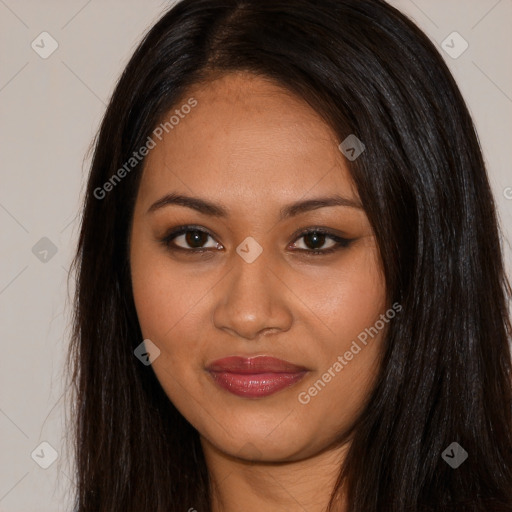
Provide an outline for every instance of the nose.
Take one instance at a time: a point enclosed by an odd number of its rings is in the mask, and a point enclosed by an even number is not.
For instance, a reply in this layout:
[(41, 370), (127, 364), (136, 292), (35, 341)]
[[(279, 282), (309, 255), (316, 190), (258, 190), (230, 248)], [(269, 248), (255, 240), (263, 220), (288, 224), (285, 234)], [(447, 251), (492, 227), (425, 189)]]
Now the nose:
[(264, 251), (253, 263), (246, 262), (237, 253), (233, 257), (233, 268), (221, 282), (218, 288), (219, 298), (216, 302), (213, 317), (215, 327), (227, 331), (234, 336), (248, 340), (256, 340), (265, 334), (289, 330), (292, 324), (293, 318), (289, 301), (285, 298), (293, 295), (284, 282), (277, 277), (278, 273), (276, 268), (271, 268)]

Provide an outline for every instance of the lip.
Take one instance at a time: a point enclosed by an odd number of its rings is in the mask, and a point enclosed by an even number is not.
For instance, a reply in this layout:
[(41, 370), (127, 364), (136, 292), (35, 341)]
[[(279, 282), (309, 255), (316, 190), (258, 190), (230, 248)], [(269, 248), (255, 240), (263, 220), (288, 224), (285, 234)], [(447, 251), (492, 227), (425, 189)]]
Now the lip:
[(232, 356), (216, 360), (209, 364), (207, 370), (213, 371), (246, 374), (273, 373), (296, 373), (308, 370), (306, 367), (299, 366), (284, 360), (268, 356), (257, 356), (248, 358), (239, 356)]
[(206, 368), (217, 385), (235, 395), (250, 398), (259, 398), (269, 396), (298, 382), (306, 375), (308, 369), (283, 360), (267, 356), (259, 356), (248, 358), (237, 356), (231, 356), (214, 361)]

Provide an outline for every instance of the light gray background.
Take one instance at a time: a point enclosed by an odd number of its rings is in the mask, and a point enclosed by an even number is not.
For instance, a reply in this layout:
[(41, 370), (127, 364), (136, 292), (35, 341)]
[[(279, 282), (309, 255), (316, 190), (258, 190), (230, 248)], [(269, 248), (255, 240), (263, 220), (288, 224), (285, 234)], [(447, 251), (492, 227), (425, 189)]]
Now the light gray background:
[[(0, 222), (1, 229), (0, 308), (1, 330), (0, 376), (0, 512), (71, 511), (72, 463), (64, 439), (67, 404), (63, 400), (63, 363), (69, 337), (69, 302), (66, 279), (78, 232), (77, 216), (91, 157), (86, 152), (97, 130), (107, 102), (119, 75), (142, 36), (171, 3), (153, 0), (67, 0), (0, 0), (0, 107), (1, 153)], [(438, 46), (453, 73), (472, 112), (479, 134), (506, 238), (512, 239), (512, 174), (511, 170), (512, 82), (511, 56), (512, 52), (512, 0), (392, 0), (393, 4), (412, 18)], [(442, 49), (442, 42), (455, 30), (469, 43), (468, 49), (455, 60)], [(42, 469), (30, 455), (44, 440), (58, 452), (58, 459), (47, 469)], [(58, 42), (58, 49), (44, 60), (30, 46), (44, 30)], [(42, 237), (50, 238), (58, 252), (44, 263), (31, 250)], [(510, 276), (510, 243), (505, 240), (506, 262)], [(44, 459), (50, 453), (43, 447), (35, 451)], [(448, 39), (448, 44), (460, 50), (459, 42)]]

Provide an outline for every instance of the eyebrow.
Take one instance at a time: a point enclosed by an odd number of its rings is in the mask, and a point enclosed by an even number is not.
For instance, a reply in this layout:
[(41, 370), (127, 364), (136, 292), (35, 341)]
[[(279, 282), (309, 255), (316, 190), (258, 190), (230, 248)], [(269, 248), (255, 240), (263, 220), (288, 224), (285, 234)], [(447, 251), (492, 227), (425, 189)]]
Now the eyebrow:
[[(188, 196), (174, 193), (171, 193), (164, 196), (152, 204), (149, 208), (146, 213), (154, 212), (164, 207), (171, 205), (177, 205), (193, 209), (203, 214), (221, 218), (225, 218), (229, 216), (229, 210), (223, 206), (201, 198)], [(358, 201), (337, 195), (332, 196), (316, 198), (303, 201), (298, 201), (285, 206), (280, 209), (280, 220), (282, 220), (306, 212), (324, 207), (342, 206), (362, 209), (362, 205)]]

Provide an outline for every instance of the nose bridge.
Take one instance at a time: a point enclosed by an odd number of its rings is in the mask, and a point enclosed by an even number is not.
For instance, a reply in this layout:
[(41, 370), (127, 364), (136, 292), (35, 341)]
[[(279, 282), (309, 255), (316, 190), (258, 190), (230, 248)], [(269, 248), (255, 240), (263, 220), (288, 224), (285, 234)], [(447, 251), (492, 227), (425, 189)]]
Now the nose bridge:
[[(268, 267), (269, 263), (267, 255), (262, 253), (253, 260), (249, 259), (247, 260), (238, 254), (233, 257), (233, 262), (232, 281), (230, 285), (232, 288), (232, 294), (240, 300), (245, 300), (248, 298), (258, 298), (258, 304), (261, 306), (267, 302), (266, 298), (270, 299), (271, 294), (269, 293), (272, 286), (271, 279), (271, 273)], [(242, 251), (245, 247), (241, 244), (238, 249)]]
[(245, 338), (254, 338), (261, 331), (265, 329), (273, 329), (288, 330), (291, 318), (283, 292), (283, 287), (270, 268), (270, 263), (267, 256), (263, 250), (255, 259), (245, 257), (256, 248), (250, 246), (249, 240), (249, 250), (245, 253), (238, 252), (248, 248), (242, 243), (238, 248), (237, 253), (233, 254), (232, 269), (223, 281), (223, 287), (221, 296), (215, 306), (214, 321), (217, 328), (227, 329)]

